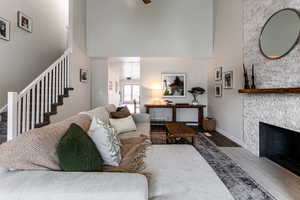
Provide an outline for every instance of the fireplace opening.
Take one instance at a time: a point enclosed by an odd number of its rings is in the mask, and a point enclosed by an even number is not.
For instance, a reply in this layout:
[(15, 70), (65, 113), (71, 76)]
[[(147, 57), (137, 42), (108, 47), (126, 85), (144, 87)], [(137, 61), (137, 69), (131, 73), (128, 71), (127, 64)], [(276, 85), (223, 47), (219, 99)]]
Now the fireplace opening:
[(259, 147), (261, 157), (265, 157), (269, 159), (299, 176), (300, 176), (300, 133), (286, 129), (278, 127), (264, 123), (260, 123), (260, 149)]

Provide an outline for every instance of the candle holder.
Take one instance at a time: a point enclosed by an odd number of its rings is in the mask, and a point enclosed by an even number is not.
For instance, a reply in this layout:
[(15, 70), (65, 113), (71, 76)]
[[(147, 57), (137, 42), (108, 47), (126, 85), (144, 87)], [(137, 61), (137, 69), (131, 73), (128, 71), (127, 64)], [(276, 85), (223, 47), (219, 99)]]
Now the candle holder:
[(247, 71), (244, 64), (243, 63), (244, 77), (245, 82), (244, 85), (244, 89), (250, 89), (250, 87), (248, 75)]
[(255, 76), (254, 67), (254, 63), (252, 66), (252, 78), (251, 76), (252, 82), (251, 89), (256, 89), (255, 80)]

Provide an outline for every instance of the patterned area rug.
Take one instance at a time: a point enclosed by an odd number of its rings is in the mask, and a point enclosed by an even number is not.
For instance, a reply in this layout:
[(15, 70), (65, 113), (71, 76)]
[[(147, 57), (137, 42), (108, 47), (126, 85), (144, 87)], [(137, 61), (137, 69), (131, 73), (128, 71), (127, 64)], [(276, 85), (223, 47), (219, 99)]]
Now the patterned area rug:
[(210, 165), (215, 171), (219, 177), (224, 183), (231, 193), (236, 200), (276, 200), (273, 196), (265, 190), (259, 185), (243, 170), (230, 158), (224, 153), (219, 150), (216, 145), (212, 142), (206, 137), (201, 134), (195, 140), (195, 146), (198, 151), (202, 156)]

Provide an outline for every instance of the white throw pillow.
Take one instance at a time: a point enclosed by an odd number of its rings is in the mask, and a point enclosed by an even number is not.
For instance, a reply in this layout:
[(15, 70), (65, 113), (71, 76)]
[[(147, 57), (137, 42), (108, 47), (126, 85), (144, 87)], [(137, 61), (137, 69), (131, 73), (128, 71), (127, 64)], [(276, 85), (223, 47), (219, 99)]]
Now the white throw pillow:
[(116, 130), (118, 134), (134, 131), (138, 130), (137, 129), (136, 125), (132, 117), (133, 116), (130, 116), (126, 118), (116, 119), (109, 119), (111, 126), (116, 129)]
[(91, 119), (92, 120), (94, 116), (97, 120), (100, 120), (105, 123), (108, 124), (109, 124), (109, 113), (105, 107), (99, 107), (97, 108), (96, 108), (92, 110), (84, 112), (79, 113), (79, 115), (88, 115)]
[(116, 133), (115, 129), (106, 124), (99, 120), (98, 120), (94, 117), (93, 119), (89, 130), (88, 133), (91, 138), (96, 145), (98, 150), (100, 153), (105, 165), (115, 166), (119, 166), (119, 165), (121, 161), (121, 143)]

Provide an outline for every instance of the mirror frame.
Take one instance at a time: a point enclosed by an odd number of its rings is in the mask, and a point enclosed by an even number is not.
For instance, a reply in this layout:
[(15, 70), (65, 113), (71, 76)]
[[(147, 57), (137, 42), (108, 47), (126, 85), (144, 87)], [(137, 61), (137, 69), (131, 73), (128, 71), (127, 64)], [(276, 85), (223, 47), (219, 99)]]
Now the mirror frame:
[(296, 40), (290, 49), (284, 54), (280, 56), (276, 57), (270, 57), (266, 55), (263, 51), (261, 42), (262, 40), (263, 33), (265, 29), (268, 24), (273, 18), (276, 15), (283, 11), (290, 10), (288, 11), (292, 11), (297, 14), (299, 19), (299, 24), (300, 22), (300, 13), (297, 9), (291, 8), (284, 8), (274, 13), (265, 23), (261, 31), (259, 39), (259, 48), (262, 55), (268, 59), (273, 60), (281, 59), (282, 58), (288, 55), (296, 46), (299, 43), (300, 39), (300, 28), (298, 34), (298, 35)]

